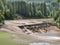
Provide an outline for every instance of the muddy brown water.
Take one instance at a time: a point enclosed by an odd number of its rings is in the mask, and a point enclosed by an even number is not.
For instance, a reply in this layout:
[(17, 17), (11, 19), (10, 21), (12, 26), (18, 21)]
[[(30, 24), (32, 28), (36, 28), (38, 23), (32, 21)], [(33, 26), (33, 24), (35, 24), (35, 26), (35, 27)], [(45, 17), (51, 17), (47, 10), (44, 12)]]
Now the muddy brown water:
[[(48, 41), (52, 41), (50, 42), (46, 43), (45, 42), (41, 42), (35, 43), (37, 42), (30, 43), (30, 45), (60, 45), (60, 41), (59, 42), (56, 40), (60, 40), (60, 36), (60, 32), (54, 31), (55, 30), (51, 30), (46, 33), (42, 33), (40, 34), (38, 33), (34, 34), (34, 36), (43, 38), (44, 39), (43, 37), (45, 37), (45, 39), (50, 40)], [(53, 41), (51, 40), (55, 40), (57, 42), (51, 42)]]
[(30, 45), (60, 45), (60, 43), (30, 43)]

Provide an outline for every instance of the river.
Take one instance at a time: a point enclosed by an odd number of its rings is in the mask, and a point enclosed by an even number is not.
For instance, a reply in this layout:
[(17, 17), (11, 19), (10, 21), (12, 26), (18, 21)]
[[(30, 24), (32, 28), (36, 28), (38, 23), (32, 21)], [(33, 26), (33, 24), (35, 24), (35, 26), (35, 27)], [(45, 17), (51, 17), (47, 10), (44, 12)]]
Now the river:
[[(39, 39), (43, 40), (43, 42), (37, 42), (39, 43), (34, 42), (29, 44), (32, 45), (60, 45), (60, 33), (57, 32), (53, 30), (48, 31), (50, 32), (39, 34), (40, 33), (31, 34), (31, 36), (37, 37)], [(46, 44), (46, 42), (47, 42), (47, 43)]]
[(30, 43), (30, 45), (60, 45), (59, 43)]

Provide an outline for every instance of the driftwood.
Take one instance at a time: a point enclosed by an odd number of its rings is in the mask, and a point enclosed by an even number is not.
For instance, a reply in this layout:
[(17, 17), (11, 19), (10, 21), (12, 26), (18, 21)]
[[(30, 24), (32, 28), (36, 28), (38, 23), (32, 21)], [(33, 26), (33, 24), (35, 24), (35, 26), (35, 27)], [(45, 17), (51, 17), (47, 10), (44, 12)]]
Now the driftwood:
[(25, 26), (26, 28), (27, 29), (34, 32), (46, 32), (50, 30), (48, 29), (47, 28), (51, 26), (57, 26), (55, 24), (47, 23), (42, 23), (38, 24), (34, 24), (30, 25), (18, 26), (22, 29), (24, 29)]
[(0, 29), (4, 24), (5, 23), (0, 23)]
[(2, 27), (2, 23), (0, 23), (0, 29)]

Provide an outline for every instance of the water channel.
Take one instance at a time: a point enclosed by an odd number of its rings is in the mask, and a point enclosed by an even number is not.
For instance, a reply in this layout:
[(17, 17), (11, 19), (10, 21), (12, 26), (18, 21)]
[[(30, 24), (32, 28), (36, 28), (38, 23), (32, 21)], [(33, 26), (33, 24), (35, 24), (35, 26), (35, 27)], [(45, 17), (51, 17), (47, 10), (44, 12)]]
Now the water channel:
[[(34, 34), (33, 36), (40, 38), (46, 41), (47, 39), (48, 42), (47, 43), (43, 42), (35, 43), (37, 42), (31, 43), (29, 44), (32, 45), (60, 45), (60, 33), (59, 33), (55, 31), (52, 30), (46, 33), (38, 34)], [(55, 43), (54, 41), (55, 39)]]
[[(33, 34), (30, 34), (32, 36), (40, 40), (44, 40), (42, 42), (39, 42), (39, 43), (37, 42), (30, 43), (30, 45), (60, 45), (60, 32), (59, 31), (55, 31), (55, 30), (49, 30), (50, 31), (44, 32), (43, 30), (41, 30), (42, 31), (42, 33), (33, 33)], [(29, 27), (29, 28), (24, 28), (24, 30), (30, 30), (31, 31), (30, 29), (32, 28)], [(45, 42), (48, 42), (48, 43), (45, 43)], [(37, 26), (36, 26), (37, 27)], [(38, 27), (39, 27), (39, 26)], [(35, 28), (34, 28), (35, 29)], [(40, 30), (40, 29), (39, 29)], [(35, 31), (35, 30), (34, 30)], [(44, 42), (44, 43), (43, 42)]]
[(30, 43), (30, 45), (60, 45), (60, 43)]

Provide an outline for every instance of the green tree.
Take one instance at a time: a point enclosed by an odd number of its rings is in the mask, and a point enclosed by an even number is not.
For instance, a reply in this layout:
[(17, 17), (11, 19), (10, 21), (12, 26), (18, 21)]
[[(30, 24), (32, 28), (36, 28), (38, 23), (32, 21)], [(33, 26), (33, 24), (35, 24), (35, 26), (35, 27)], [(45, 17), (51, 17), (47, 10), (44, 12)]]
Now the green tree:
[(2, 0), (0, 0), (0, 23), (3, 23), (4, 25), (4, 5)]
[(60, 2), (60, 0), (57, 0), (57, 2)]
[[(54, 20), (60, 29), (60, 9), (58, 7), (57, 9), (55, 8), (53, 12), (54, 17), (53, 15)], [(59, 4), (60, 0), (58, 0), (58, 2)]]

